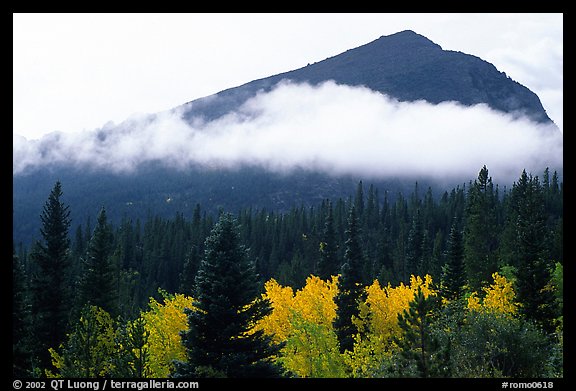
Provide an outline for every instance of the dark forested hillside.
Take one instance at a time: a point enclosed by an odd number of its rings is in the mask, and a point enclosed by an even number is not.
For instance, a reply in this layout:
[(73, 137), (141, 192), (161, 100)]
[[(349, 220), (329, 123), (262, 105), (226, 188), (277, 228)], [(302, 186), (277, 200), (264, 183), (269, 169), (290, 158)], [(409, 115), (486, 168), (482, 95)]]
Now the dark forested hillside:
[[(185, 171), (168, 168), (159, 163), (152, 163), (141, 167), (137, 172), (123, 174), (97, 170), (60, 166), (16, 176), (13, 180), (14, 191), (13, 204), (13, 238), (15, 243), (30, 244), (33, 238), (38, 238), (39, 216), (42, 204), (54, 183), (59, 180), (66, 184), (67, 190), (63, 197), (71, 207), (72, 219), (75, 224), (82, 224), (90, 215), (93, 223), (100, 208), (106, 206), (109, 220), (117, 225), (123, 217), (143, 220), (152, 214), (168, 219), (180, 211), (187, 216), (198, 202), (204, 210), (214, 214), (220, 208), (233, 211), (251, 207), (283, 212), (302, 205), (309, 207), (317, 205), (325, 198), (345, 198), (355, 190), (358, 179), (351, 176), (332, 176), (318, 172), (296, 170), (285, 174), (269, 172), (262, 168), (246, 167), (230, 170), (193, 167)], [(409, 193), (414, 185), (413, 179), (385, 179), (372, 182), (382, 191), (390, 190), (389, 198), (395, 199), (397, 192)], [(421, 181), (421, 186), (428, 185)]]

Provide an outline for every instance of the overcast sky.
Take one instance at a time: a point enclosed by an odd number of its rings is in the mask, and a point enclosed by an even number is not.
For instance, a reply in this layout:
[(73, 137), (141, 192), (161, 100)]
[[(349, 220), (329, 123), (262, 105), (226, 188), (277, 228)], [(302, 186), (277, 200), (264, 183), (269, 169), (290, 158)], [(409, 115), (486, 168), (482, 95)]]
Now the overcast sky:
[(459, 51), (478, 56), (494, 64), (498, 69), (538, 94), (548, 115), (563, 130), (563, 14), (337, 14), (14, 14), (13, 23), (13, 132), (32, 140), (57, 129), (68, 133), (99, 128), (109, 121), (120, 122), (135, 114), (159, 112), (207, 95), (257, 79), (299, 68), (402, 30), (410, 29), (427, 37), (447, 50)]

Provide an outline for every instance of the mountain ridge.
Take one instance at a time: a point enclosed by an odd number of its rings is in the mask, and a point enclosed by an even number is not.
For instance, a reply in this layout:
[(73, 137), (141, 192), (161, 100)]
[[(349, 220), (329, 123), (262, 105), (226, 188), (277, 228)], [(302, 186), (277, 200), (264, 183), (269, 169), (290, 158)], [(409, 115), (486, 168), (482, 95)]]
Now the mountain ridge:
[(189, 123), (199, 118), (209, 122), (237, 109), (260, 91), (267, 92), (283, 80), (316, 85), (324, 81), (333, 80), (337, 83), (354, 86), (363, 86), (390, 96), (400, 101), (411, 101), (424, 100), (433, 104), (449, 101), (455, 101), (467, 106), (483, 103), (496, 110), (511, 114), (526, 115), (532, 120), (539, 123), (551, 122), (537, 95), (525, 86), (513, 80), (490, 63), (475, 56), (456, 51), (445, 50), (429, 39), (411, 30), (406, 30), (387, 36), (382, 36), (373, 41), (301, 68), (254, 80), (219, 92), (215, 94), (193, 100), (176, 107)]

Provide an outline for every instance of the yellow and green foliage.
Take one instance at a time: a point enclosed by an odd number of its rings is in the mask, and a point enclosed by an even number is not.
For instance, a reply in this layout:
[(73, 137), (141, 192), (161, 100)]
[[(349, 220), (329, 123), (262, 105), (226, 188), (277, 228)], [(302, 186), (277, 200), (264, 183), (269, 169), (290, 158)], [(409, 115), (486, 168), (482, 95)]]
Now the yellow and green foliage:
[(259, 321), (254, 330), (262, 330), (267, 334), (272, 336), (275, 342), (285, 342), (295, 329), (292, 319), (297, 315), (301, 320), (325, 326), (331, 331), (333, 322), (336, 316), (336, 306), (333, 301), (338, 291), (336, 275), (329, 282), (312, 275), (307, 278), (305, 286), (294, 294), (292, 287), (282, 287), (276, 280), (272, 279), (265, 283), (265, 292), (262, 298), (269, 299), (273, 312)]
[(182, 294), (168, 295), (164, 293), (164, 299), (162, 304), (152, 298), (150, 299), (149, 310), (141, 315), (145, 321), (145, 328), (148, 334), (149, 361), (148, 365), (150, 377), (157, 378), (168, 377), (174, 368), (173, 360), (186, 361), (186, 352), (181, 340), (180, 332), (188, 329), (187, 316), (184, 311), (185, 308), (193, 309), (193, 298)]
[(108, 312), (97, 306), (85, 306), (79, 319), (72, 332), (68, 336), (66, 343), (60, 346), (60, 353), (53, 348), (49, 349), (53, 366), (57, 369), (56, 373), (46, 369), (46, 377), (82, 377), (87, 378), (107, 376), (113, 368), (112, 360), (116, 350), (116, 332), (113, 321)]
[(477, 292), (473, 292), (468, 298), (467, 303), (467, 308), (472, 311), (489, 312), (510, 316), (517, 314), (519, 305), (516, 301), (516, 297), (512, 283), (496, 272), (492, 274), (493, 282), (489, 287), (484, 287), (483, 290), (485, 294), (483, 300), (478, 296)]
[(360, 304), (360, 319), (354, 320), (359, 332), (356, 336), (354, 351), (347, 355), (346, 362), (350, 368), (353, 376), (358, 377), (370, 376), (382, 362), (385, 357), (390, 357), (397, 347), (393, 341), (393, 337), (400, 338), (402, 332), (398, 323), (398, 315), (409, 308), (409, 304), (414, 298), (416, 292), (421, 289), (425, 297), (438, 294), (432, 287), (432, 279), (431, 275), (426, 275), (423, 280), (420, 276), (411, 276), (410, 285), (401, 284), (395, 288), (389, 284), (385, 287), (381, 287), (377, 279), (366, 288), (367, 294), (366, 302)]
[(279, 359), (286, 370), (300, 377), (339, 377), (343, 374), (342, 369), (342, 359), (339, 352), (337, 338), (334, 332), (332, 324), (336, 316), (336, 306), (333, 301), (338, 291), (337, 284), (337, 277), (333, 277), (330, 281), (325, 281), (314, 275), (307, 277), (305, 286), (294, 293), (292, 288), (279, 285), (273, 278), (265, 284), (264, 298), (270, 300), (272, 312), (258, 323), (253, 330), (262, 330), (267, 334), (273, 336), (274, 342), (287, 342), (281, 351)]
[[(50, 349), (53, 365), (57, 371), (54, 373), (47, 369), (45, 374), (49, 377), (100, 377), (127, 372), (120, 365), (128, 365), (133, 372), (136, 368), (136, 361), (140, 361), (142, 377), (163, 378), (168, 377), (174, 368), (174, 360), (186, 361), (186, 351), (181, 341), (180, 332), (188, 328), (187, 317), (184, 308), (193, 308), (192, 298), (181, 294), (171, 295), (163, 293), (164, 299), (162, 304), (151, 297), (148, 311), (141, 313), (144, 324), (146, 343), (138, 349), (131, 348), (122, 343), (117, 325), (107, 312), (100, 307), (92, 306), (86, 307), (65, 344), (60, 346), (60, 352), (53, 348)], [(138, 319), (127, 323), (126, 331), (129, 339), (135, 339), (136, 325)], [(118, 358), (126, 355), (126, 349), (131, 349), (128, 361), (122, 361)]]
[(291, 323), (293, 330), (286, 342), (285, 346), (281, 352), (281, 356), (278, 360), (283, 365), (286, 370), (299, 377), (313, 377), (317, 378), (332, 377), (342, 377), (346, 376), (344, 358), (339, 351), (339, 347), (337, 337), (332, 327), (328, 325), (316, 323), (305, 319), (299, 314), (295, 313), (291, 319)]
[(324, 281), (315, 276), (310, 276), (306, 281), (306, 285), (295, 293), (291, 287), (283, 287), (273, 279), (266, 283), (263, 297), (269, 299), (273, 310), (271, 314), (261, 320), (256, 327), (273, 336), (275, 342), (286, 342), (279, 359), (287, 371), (299, 377), (321, 377), (364, 376), (380, 363), (383, 355), (390, 355), (394, 348), (393, 337), (402, 334), (398, 324), (398, 314), (408, 307), (418, 289), (422, 289), (425, 296), (437, 294), (432, 288), (432, 278), (428, 274), (423, 278), (413, 275), (409, 285), (401, 284), (396, 287), (389, 286), (382, 288), (377, 280), (366, 288), (367, 296), (366, 301), (360, 304), (360, 318), (353, 320), (359, 330), (353, 352), (339, 353), (337, 338), (332, 324), (336, 316), (336, 307), (334, 299), (338, 292), (336, 276), (329, 281)]
[[(270, 301), (272, 312), (260, 320), (250, 332), (259, 330), (272, 337), (273, 342), (285, 344), (276, 358), (288, 375), (300, 377), (370, 377), (382, 375), (383, 362), (391, 363), (399, 352), (403, 334), (397, 317), (408, 309), (418, 290), (422, 291), (425, 297), (438, 295), (432, 284), (431, 276), (412, 276), (409, 284), (381, 286), (377, 280), (365, 288), (365, 301), (360, 304), (359, 317), (352, 319), (358, 330), (353, 350), (341, 354), (333, 323), (336, 317), (335, 298), (338, 292), (338, 275), (326, 281), (312, 275), (307, 278), (305, 286), (295, 292), (291, 286), (281, 286), (274, 278), (265, 283), (265, 292), (261, 297)], [(87, 307), (63, 346), (58, 350), (50, 349), (56, 373), (46, 370), (47, 377), (96, 377), (114, 375), (120, 360), (114, 360), (130, 349), (128, 363), (134, 371), (145, 377), (168, 378), (174, 370), (174, 361), (186, 361), (187, 357), (180, 333), (188, 328), (187, 309), (194, 310), (192, 298), (181, 294), (170, 295), (162, 291), (163, 301), (150, 300), (148, 309), (140, 314), (141, 327), (137, 328), (135, 321), (126, 324), (126, 332), (143, 336), (137, 351), (120, 343), (120, 329), (107, 312), (98, 307)], [(511, 316), (517, 315), (519, 306), (511, 281), (494, 272), (492, 285), (483, 288), (482, 297), (474, 291), (467, 299), (467, 310), (473, 312)]]

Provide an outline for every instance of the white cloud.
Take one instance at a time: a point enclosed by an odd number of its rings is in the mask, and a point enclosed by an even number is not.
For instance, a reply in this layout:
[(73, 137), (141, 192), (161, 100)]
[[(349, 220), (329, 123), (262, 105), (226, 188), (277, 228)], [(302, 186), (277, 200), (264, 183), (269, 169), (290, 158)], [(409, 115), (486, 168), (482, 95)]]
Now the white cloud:
[(333, 82), (327, 82), (315, 87), (305, 84), (283, 83), (268, 93), (262, 93), (246, 102), (239, 110), (214, 121), (192, 126), (184, 122), (178, 113), (165, 112), (154, 116), (135, 117), (118, 126), (97, 131), (46, 137), (39, 142), (27, 142), (20, 138), (14, 138), (14, 174), (21, 172), (28, 167), (58, 162), (70, 162), (76, 164), (90, 164), (117, 171), (131, 170), (141, 163), (157, 159), (172, 167), (184, 168), (192, 164), (233, 168), (242, 165), (258, 165), (277, 172), (299, 167), (317, 169), (334, 174), (356, 174), (375, 177), (406, 176), (457, 177), (465, 180), (474, 178), (481, 167), (486, 164), (493, 177), (503, 180), (515, 180), (523, 168), (538, 174), (548, 165), (553, 169), (562, 168), (563, 135), (552, 125), (539, 125), (526, 119), (500, 113), (482, 105), (467, 107), (451, 102), (433, 105), (423, 101), (401, 102), (365, 88), (338, 85)]

